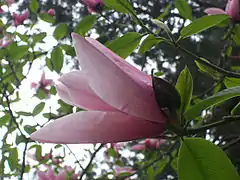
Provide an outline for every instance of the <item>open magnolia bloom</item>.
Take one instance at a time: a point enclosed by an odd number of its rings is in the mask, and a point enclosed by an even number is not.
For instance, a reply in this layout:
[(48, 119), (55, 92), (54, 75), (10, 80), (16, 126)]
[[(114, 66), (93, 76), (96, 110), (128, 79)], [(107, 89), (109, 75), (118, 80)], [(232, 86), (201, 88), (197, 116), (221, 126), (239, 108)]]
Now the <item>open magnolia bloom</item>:
[(88, 38), (84, 38), (74, 33), (72, 35), (74, 41), (76, 53), (82, 70), (68, 73), (62, 76), (56, 86), (58, 94), (62, 100), (68, 103), (82, 108), (88, 110), (74, 113), (58, 119), (46, 126), (31, 135), (32, 139), (42, 142), (61, 143), (102, 143), (126, 141), (142, 138), (153, 137), (160, 135), (164, 131), (165, 119), (164, 114), (160, 111), (156, 102), (152, 86), (151, 77), (132, 66), (120, 57), (94, 39)]
[(209, 8), (205, 9), (205, 11), (204, 12), (208, 14), (227, 14), (234, 20), (239, 21), (240, 19), (240, 1), (238, 0), (228, 0), (225, 10), (225, 11), (221, 9), (217, 8)]

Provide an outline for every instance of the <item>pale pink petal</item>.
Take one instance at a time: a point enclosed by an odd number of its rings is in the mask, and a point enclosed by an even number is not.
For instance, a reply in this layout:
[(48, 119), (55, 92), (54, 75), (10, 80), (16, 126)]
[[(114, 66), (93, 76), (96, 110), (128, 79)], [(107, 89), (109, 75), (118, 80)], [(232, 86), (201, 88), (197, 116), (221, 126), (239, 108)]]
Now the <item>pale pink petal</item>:
[(66, 102), (88, 110), (93, 110), (112, 111), (118, 111), (118, 110), (112, 107), (99, 98), (92, 90), (89, 86), (87, 82), (86, 78), (83, 72), (79, 71), (73, 71), (71, 72), (63, 75), (59, 80), (60, 83), (57, 83), (56, 88), (57, 86), (57, 91), (60, 97)]
[(223, 9), (217, 8), (208, 8), (203, 11), (207, 14), (213, 15), (216, 14), (226, 14), (226, 13)]
[(98, 10), (97, 7), (98, 6), (102, 6), (100, 7), (104, 6), (104, 4), (103, 0), (82, 0), (83, 3), (87, 5), (89, 13), (90, 12), (96, 12)]
[(72, 34), (73, 38), (75, 42), (75, 47), (82, 70), (86, 73), (86, 78), (88, 79), (88, 83), (92, 90), (102, 99), (108, 104), (120, 110), (121, 111), (137, 117), (157, 122), (164, 122), (165, 120), (157, 105), (154, 95), (153, 89), (151, 86), (151, 80), (145, 80), (147, 79), (143, 72), (140, 73), (136, 68), (132, 66), (122, 59), (110, 54), (109, 50), (104, 49), (103, 45), (101, 45), (93, 40), (88, 39), (88, 40), (76, 34)]
[(37, 83), (33, 83), (35, 82), (31, 83), (31, 88), (36, 88), (40, 85)]
[(146, 146), (143, 144), (137, 144), (133, 146), (132, 145), (131, 150), (136, 151), (141, 151), (146, 149)]
[(42, 142), (57, 143), (64, 143), (68, 144), (73, 143), (107, 143), (125, 141), (133, 140), (141, 138), (154, 137), (160, 135), (164, 130), (163, 124), (156, 124), (133, 117), (123, 113), (117, 112), (86, 111), (84, 112), (80, 112), (65, 116), (56, 120), (48, 125), (33, 133), (31, 136), (32, 139)]
[(226, 10), (227, 14), (233, 18), (235, 20), (240, 20), (240, 4), (239, 0), (228, 0), (228, 2), (226, 6)]
[(46, 172), (39, 171), (37, 172), (38, 178), (38, 180), (49, 180), (49, 178), (47, 176)]

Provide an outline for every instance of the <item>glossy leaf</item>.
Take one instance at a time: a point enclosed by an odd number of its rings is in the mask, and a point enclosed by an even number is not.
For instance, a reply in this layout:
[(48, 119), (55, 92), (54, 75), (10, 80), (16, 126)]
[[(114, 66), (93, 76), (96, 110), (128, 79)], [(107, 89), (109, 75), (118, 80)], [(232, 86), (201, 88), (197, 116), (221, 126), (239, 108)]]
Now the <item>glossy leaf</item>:
[[(195, 62), (197, 66), (199, 69), (199, 71), (217, 80), (221, 79), (222, 75), (223, 74), (221, 74), (217, 71), (210, 67), (205, 65), (200, 62), (196, 60), (195, 61)], [(203, 58), (201, 58), (202, 60), (207, 62), (209, 61)]]
[(57, 41), (58, 40), (61, 39), (67, 35), (68, 31), (68, 25), (64, 23), (62, 23), (58, 25), (55, 29), (53, 33), (53, 35)]
[(129, 4), (128, 0), (104, 0), (104, 2), (106, 6), (119, 12), (125, 13), (134, 12), (132, 7), (130, 3)]
[(46, 13), (40, 13), (39, 15), (40, 19), (46, 22), (50, 23), (54, 23), (55, 21), (55, 19), (53, 18), (54, 17)]
[(195, 105), (190, 108), (185, 112), (185, 116), (186, 120), (191, 120), (195, 118), (200, 115), (203, 110), (211, 106), (218, 104), (227, 100), (234, 97), (239, 96), (240, 96), (240, 86), (236, 86), (238, 87), (234, 87), (227, 89), (226, 89), (217, 93), (212, 96), (208, 97), (208, 98), (203, 100), (199, 102)]
[(53, 65), (53, 69), (57, 72), (60, 73), (61, 69), (62, 69), (64, 60), (63, 53), (60, 47), (55, 47), (52, 52), (51, 55), (51, 64)]
[(240, 86), (240, 78), (233, 78), (227, 77), (225, 78), (224, 79), (224, 85), (228, 88), (230, 88), (236, 86)]
[(30, 9), (33, 13), (37, 13), (37, 12), (39, 8), (39, 5), (38, 0), (30, 0), (30, 4), (29, 7), (30, 5)]
[(217, 25), (222, 22), (228, 19), (229, 17), (226, 15), (218, 15), (220, 14), (216, 15), (204, 16), (194, 21), (190, 24), (182, 29), (180, 33), (180, 39), (186, 38), (192, 35), (199, 33), (216, 25)]
[(34, 44), (38, 42), (40, 42), (46, 37), (47, 33), (45, 32), (40, 32), (42, 33), (34, 34), (32, 38), (33, 38), (33, 42)]
[(96, 22), (97, 18), (96, 20), (96, 15), (88, 15), (86, 16), (80, 21), (76, 27), (75, 26), (74, 32), (79, 34), (83, 36), (93, 27)]
[(9, 148), (8, 151), (9, 154), (8, 161), (9, 166), (12, 172), (13, 171), (16, 169), (17, 169), (18, 163), (18, 152), (17, 148)]
[(28, 52), (29, 47), (30, 46), (26, 45), (19, 46), (14, 43), (13, 43), (8, 47), (9, 51), (9, 59), (14, 60), (19, 60), (25, 56)]
[(35, 116), (42, 112), (43, 108), (44, 110), (45, 104), (44, 102), (40, 102), (38, 105), (37, 104), (33, 110), (32, 115)]
[(179, 180), (225, 180), (229, 179), (234, 180), (240, 180), (239, 176), (236, 171), (235, 168), (231, 162), (221, 149), (209, 141), (201, 138), (186, 138), (182, 143), (180, 148), (178, 162), (178, 170)]
[(189, 19), (192, 20), (192, 10), (190, 6), (187, 1), (188, 0), (174, 0), (175, 7), (177, 8), (181, 16), (185, 18), (185, 19)]
[(178, 78), (178, 80), (176, 86), (176, 88), (178, 91), (181, 97), (181, 103), (180, 112), (182, 113), (186, 112), (185, 111), (188, 107), (190, 103), (192, 95), (193, 89), (193, 82), (191, 74), (188, 69), (186, 66), (184, 70), (183, 69)]
[(109, 44), (108, 47), (110, 49), (123, 58), (125, 58), (129, 56), (136, 48), (138, 46), (141, 39), (141, 35), (138, 33), (134, 32), (130, 32), (116, 39)]
[(145, 38), (140, 47), (138, 53), (143, 54), (147, 51), (151, 49), (151, 48), (161, 42), (162, 40), (159, 39), (154, 36), (155, 35), (149, 34), (147, 38)]

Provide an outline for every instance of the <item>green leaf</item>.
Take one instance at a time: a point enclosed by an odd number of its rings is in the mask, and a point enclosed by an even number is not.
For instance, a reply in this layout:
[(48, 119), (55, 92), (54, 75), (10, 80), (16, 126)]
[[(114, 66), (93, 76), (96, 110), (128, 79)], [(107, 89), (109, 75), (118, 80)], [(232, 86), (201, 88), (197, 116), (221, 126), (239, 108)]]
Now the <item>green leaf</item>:
[(36, 130), (35, 126), (26, 125), (25, 124), (24, 129), (28, 134), (31, 134), (36, 131)]
[(38, 161), (41, 159), (42, 155), (42, 147), (39, 145), (35, 145), (34, 148), (36, 149), (35, 154), (35, 156)]
[(155, 175), (154, 174), (154, 170), (152, 166), (151, 166), (147, 169), (148, 179), (149, 180), (154, 180)]
[(54, 17), (53, 17), (46, 13), (40, 13), (39, 15), (40, 19), (46, 22), (50, 23), (54, 23), (55, 21)]
[(186, 19), (192, 20), (192, 10), (190, 6), (187, 1), (188, 0), (174, 0), (175, 7), (177, 8), (181, 16), (185, 18)]
[[(196, 60), (195, 61), (195, 62), (200, 71), (201, 72), (217, 80), (221, 79), (222, 77), (222, 76), (219, 72), (208, 66), (207, 66)], [(203, 58), (200, 58), (204, 61), (209, 62), (209, 61)]]
[(237, 45), (240, 45), (240, 26), (238, 23), (233, 30), (233, 34), (232, 32), (233, 38), (234, 40)]
[(60, 47), (64, 50), (66, 54), (71, 56), (74, 57), (76, 56), (76, 53), (74, 48), (70, 45), (65, 44), (61, 44), (61, 46)]
[(38, 105), (37, 104), (33, 110), (32, 115), (35, 116), (42, 112), (43, 108), (44, 110), (45, 104), (44, 102), (40, 102)]
[(58, 40), (61, 39), (67, 35), (68, 31), (68, 25), (64, 23), (62, 23), (58, 25), (55, 29), (53, 33), (53, 35), (57, 41)]
[(181, 104), (180, 111), (182, 115), (185, 112), (189, 105), (191, 100), (193, 88), (193, 82), (191, 74), (186, 66), (182, 72), (180, 74), (178, 78), (177, 85), (176, 83), (176, 88), (178, 91), (181, 97)]
[(199, 33), (216, 25), (220, 23), (229, 18), (229, 16), (221, 14), (217, 14), (219, 15), (211, 15), (205, 16), (194, 21), (190, 24), (182, 29), (180, 33), (180, 39), (183, 39), (195, 34)]
[(23, 135), (17, 135), (15, 140), (16, 144), (17, 145), (21, 143), (23, 143), (27, 140), (26, 139)]
[(9, 148), (8, 151), (9, 155), (8, 159), (8, 163), (11, 170), (12, 171), (13, 171), (17, 168), (18, 164), (18, 152), (17, 148)]
[(9, 55), (9, 59), (14, 60), (19, 60), (28, 53), (29, 46), (27, 45), (18, 46), (17, 44), (13, 43), (9, 46), (8, 45)]
[(46, 60), (46, 64), (50, 71), (53, 71), (53, 65), (50, 58), (46, 57), (45, 62)]
[(52, 52), (51, 55), (51, 62), (53, 66), (53, 69), (58, 73), (60, 73), (63, 66), (64, 59), (62, 49), (59, 47), (55, 47)]
[(3, 127), (1, 126), (6, 125), (6, 123), (10, 121), (11, 118), (9, 114), (6, 114), (0, 118), (0, 127)]
[(108, 7), (115, 10), (119, 12), (126, 13), (130, 13), (130, 12), (134, 13), (134, 11), (130, 3), (126, 0), (104, 0), (104, 4)]
[(187, 138), (183, 140), (180, 148), (178, 162), (178, 170), (179, 180), (231, 180), (238, 180), (240, 179), (232, 163), (220, 148), (209, 141), (201, 138)]
[(20, 111), (15, 113), (22, 116), (32, 116), (32, 113), (28, 112)]
[(157, 17), (158, 20), (162, 20), (169, 12), (172, 6), (172, 5), (170, 2), (168, 5), (164, 7), (164, 9), (163, 13), (159, 14), (161, 15)]
[(124, 58), (128, 57), (136, 48), (138, 46), (142, 36), (138, 33), (134, 32), (130, 32), (116, 39), (109, 44), (108, 47), (110, 49), (120, 56)]
[(96, 22), (97, 18), (96, 20), (96, 15), (88, 15), (84, 17), (78, 24), (75, 28), (74, 32), (83, 36), (85, 36), (86, 33), (93, 27)]
[(156, 38), (154, 35), (150, 34), (147, 38), (145, 38), (140, 47), (138, 53), (143, 54), (154, 46), (162, 41), (162, 40)]
[(38, 0), (30, 0), (30, 4), (29, 7), (30, 5), (30, 9), (33, 13), (37, 13), (37, 11), (39, 7), (39, 5)]
[(236, 115), (240, 114), (240, 101), (231, 111), (231, 115)]
[(220, 103), (231, 98), (238, 96), (240, 96), (240, 86), (236, 86), (238, 87), (234, 87), (227, 89), (226, 89), (217, 93), (210, 97), (199, 102), (195, 105), (190, 108), (185, 112), (185, 116), (186, 120), (191, 120), (200, 115), (203, 110), (209, 107)]
[(240, 78), (233, 78), (227, 77), (225, 78), (224, 79), (224, 83), (227, 88), (230, 88), (236, 86), (240, 86)]
[(24, 42), (28, 43), (29, 39), (29, 36), (25, 34), (23, 35), (17, 32), (15, 34)]
[(32, 36), (33, 40), (33, 44), (34, 44), (38, 42), (40, 42), (46, 37), (47, 33), (45, 32), (40, 32), (42, 33), (35, 34)]

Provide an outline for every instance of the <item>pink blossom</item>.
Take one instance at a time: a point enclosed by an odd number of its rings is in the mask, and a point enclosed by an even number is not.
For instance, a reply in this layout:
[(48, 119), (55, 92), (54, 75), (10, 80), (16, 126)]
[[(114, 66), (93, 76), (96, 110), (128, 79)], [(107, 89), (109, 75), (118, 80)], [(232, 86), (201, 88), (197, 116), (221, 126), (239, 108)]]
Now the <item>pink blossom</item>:
[(0, 47), (5, 48), (9, 45), (11, 44), (12, 40), (13, 39), (4, 39), (4, 38), (0, 40)]
[(136, 151), (141, 151), (146, 150), (146, 145), (144, 144), (135, 144), (137, 145), (133, 145), (131, 148), (131, 150)]
[(208, 14), (225, 14), (229, 15), (232, 19), (237, 21), (240, 20), (240, 1), (238, 0), (228, 0), (225, 10), (225, 11), (219, 8), (207, 8), (204, 12)]
[(14, 25), (17, 26), (21, 24), (23, 24), (24, 20), (28, 19), (29, 17), (29, 12), (27, 9), (25, 12), (21, 14), (17, 14), (14, 12), (12, 16), (14, 20)]
[(53, 169), (49, 167), (47, 171), (46, 172), (40, 171), (37, 172), (38, 178), (38, 180), (64, 180), (68, 179), (69, 176), (70, 180), (77, 180), (78, 175), (74, 173), (74, 168), (73, 170), (70, 166), (66, 167), (62, 169), (61, 170), (58, 174), (55, 174)]
[(5, 12), (0, 5), (0, 14), (6, 13)]
[(122, 167), (117, 166), (115, 169), (115, 175), (118, 176), (122, 173), (128, 173), (132, 174), (136, 172), (136, 171), (133, 170), (132, 167), (126, 167), (128, 166)]
[(137, 144), (131, 147), (131, 150), (138, 151), (154, 149), (159, 149), (161, 145), (165, 142), (163, 139), (146, 139), (145, 141), (140, 143), (141, 144)]
[(55, 9), (51, 9), (53, 8), (50, 9), (46, 12), (51, 16), (55, 16), (56, 14), (56, 13)]
[(31, 84), (31, 88), (35, 88), (36, 89), (40, 88), (46, 92), (47, 94), (49, 93), (49, 89), (53, 84), (53, 80), (49, 79), (46, 79), (44, 71), (41, 78), (41, 79), (38, 83), (32, 82)]
[(75, 48), (81, 69), (80, 71), (75, 71), (65, 74), (61, 77), (56, 85), (57, 91), (61, 99), (70, 104), (86, 109), (87, 111), (82, 111), (68, 115), (58, 119), (32, 134), (31, 138), (38, 141), (56, 143), (110, 143), (134, 140), (141, 138), (145, 138), (158, 136), (163, 132), (165, 124), (165, 119), (156, 102), (151, 80), (150, 76), (140, 71), (125, 61), (120, 57), (94, 39), (89, 38), (85, 38), (73, 33), (72, 36), (74, 40)]
[(89, 13), (90, 12), (98, 12), (100, 9), (101, 11), (101, 9), (104, 5), (104, 4), (103, 0), (82, 0), (83, 3), (87, 5)]
[(15, 0), (6, 0), (6, 1), (8, 5), (9, 6), (11, 6), (14, 2), (15, 4)]
[(7, 34), (8, 35), (3, 35), (5, 36), (1, 39), (0, 40), (0, 46), (1, 48), (5, 48), (9, 45), (10, 45), (13, 40), (13, 38), (16, 36), (12, 36)]

